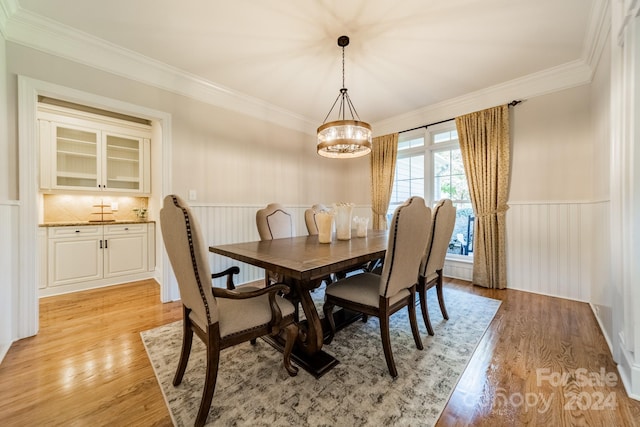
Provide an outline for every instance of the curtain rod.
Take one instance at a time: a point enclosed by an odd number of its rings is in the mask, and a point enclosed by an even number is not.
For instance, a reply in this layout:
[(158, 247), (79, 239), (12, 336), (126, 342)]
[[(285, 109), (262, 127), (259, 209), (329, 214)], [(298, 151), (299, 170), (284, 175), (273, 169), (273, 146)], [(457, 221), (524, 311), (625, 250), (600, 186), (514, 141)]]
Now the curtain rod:
[[(399, 134), (423, 128), (429, 128), (427, 127), (432, 126), (450, 121), (455, 120), (455, 118), (451, 118), (451, 119), (442, 120), (437, 122), (427, 124), (416, 127), (409, 129), (403, 130), (398, 132)], [(514, 100), (507, 104), (509, 106), (513, 106), (517, 105), (523, 101), (521, 100)]]

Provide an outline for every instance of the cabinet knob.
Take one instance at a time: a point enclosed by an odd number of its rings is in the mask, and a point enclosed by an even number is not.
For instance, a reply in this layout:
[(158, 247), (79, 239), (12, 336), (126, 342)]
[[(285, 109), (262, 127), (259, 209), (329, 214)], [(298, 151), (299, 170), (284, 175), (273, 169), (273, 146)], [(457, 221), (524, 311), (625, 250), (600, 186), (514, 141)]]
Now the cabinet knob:
[(76, 229), (75, 231), (76, 233), (80, 233), (80, 230)]

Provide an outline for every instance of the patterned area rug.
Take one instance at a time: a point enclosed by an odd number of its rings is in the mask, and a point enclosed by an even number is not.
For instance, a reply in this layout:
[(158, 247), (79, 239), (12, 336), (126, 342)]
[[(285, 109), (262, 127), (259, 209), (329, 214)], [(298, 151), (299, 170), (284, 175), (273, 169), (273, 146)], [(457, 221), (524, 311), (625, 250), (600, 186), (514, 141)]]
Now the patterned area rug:
[[(416, 350), (405, 308), (391, 317), (391, 342), (398, 373), (394, 381), (388, 372), (381, 343), (378, 319), (370, 317), (367, 323), (357, 322), (338, 332), (332, 343), (322, 347), (341, 362), (318, 380), (300, 368), (297, 377), (289, 377), (283, 367), (281, 354), (260, 339), (255, 346), (245, 343), (222, 351), (216, 389), (206, 425), (293, 426), (369, 426), (392, 425), (431, 426), (435, 424), (481, 338), (500, 306), (499, 301), (445, 288), (445, 299), (450, 320), (444, 320), (440, 313), (434, 288), (428, 292), (431, 319), (436, 336), (428, 336), (418, 307), (418, 321), (425, 350)], [(171, 384), (179, 356), (181, 343), (181, 321), (140, 333), (176, 426), (193, 425), (202, 393), (204, 378), (204, 344), (195, 336), (191, 355), (182, 384), (176, 387)], [(323, 290), (316, 290), (313, 295), (317, 305), (322, 304)]]

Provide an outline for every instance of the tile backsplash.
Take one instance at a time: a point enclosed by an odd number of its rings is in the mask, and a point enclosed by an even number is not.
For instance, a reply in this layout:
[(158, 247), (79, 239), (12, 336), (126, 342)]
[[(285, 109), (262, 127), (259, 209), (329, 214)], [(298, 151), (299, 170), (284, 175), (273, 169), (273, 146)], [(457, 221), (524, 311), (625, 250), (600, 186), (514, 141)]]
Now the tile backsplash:
[[(95, 205), (109, 205), (103, 208), (105, 213), (112, 213), (109, 218), (121, 221), (136, 220), (138, 219), (133, 209), (144, 208), (148, 208), (148, 197), (125, 197), (103, 196), (68, 195), (54, 194), (43, 194), (43, 219), (44, 223), (62, 222), (79, 222), (86, 221), (97, 218), (95, 214), (99, 213), (101, 208)], [(150, 214), (147, 218), (151, 219)]]

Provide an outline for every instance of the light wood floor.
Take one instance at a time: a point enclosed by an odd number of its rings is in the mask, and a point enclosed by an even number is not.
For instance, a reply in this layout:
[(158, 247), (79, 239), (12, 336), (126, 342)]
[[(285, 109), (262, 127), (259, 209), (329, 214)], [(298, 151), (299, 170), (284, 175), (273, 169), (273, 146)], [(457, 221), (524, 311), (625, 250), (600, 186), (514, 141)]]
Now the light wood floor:
[[(180, 303), (160, 304), (158, 285), (152, 281), (143, 281), (120, 286), (42, 299), (40, 305), (40, 330), (39, 335), (14, 343), (0, 366), (0, 426), (66, 425), (138, 425), (153, 426), (170, 425), (171, 421), (138, 332), (181, 319)], [(604, 339), (587, 304), (510, 290), (493, 291), (471, 286), (466, 282), (451, 280), (444, 286), (502, 300), (501, 308), (478, 347), (439, 421), (438, 426), (463, 425), (509, 426), (530, 425), (571, 426), (634, 426), (640, 419), (640, 402), (627, 398)], [(598, 385), (595, 376), (602, 371), (609, 374), (608, 380), (613, 386)], [(563, 387), (559, 378), (563, 374), (571, 374)], [(594, 386), (586, 385), (588, 377)]]

